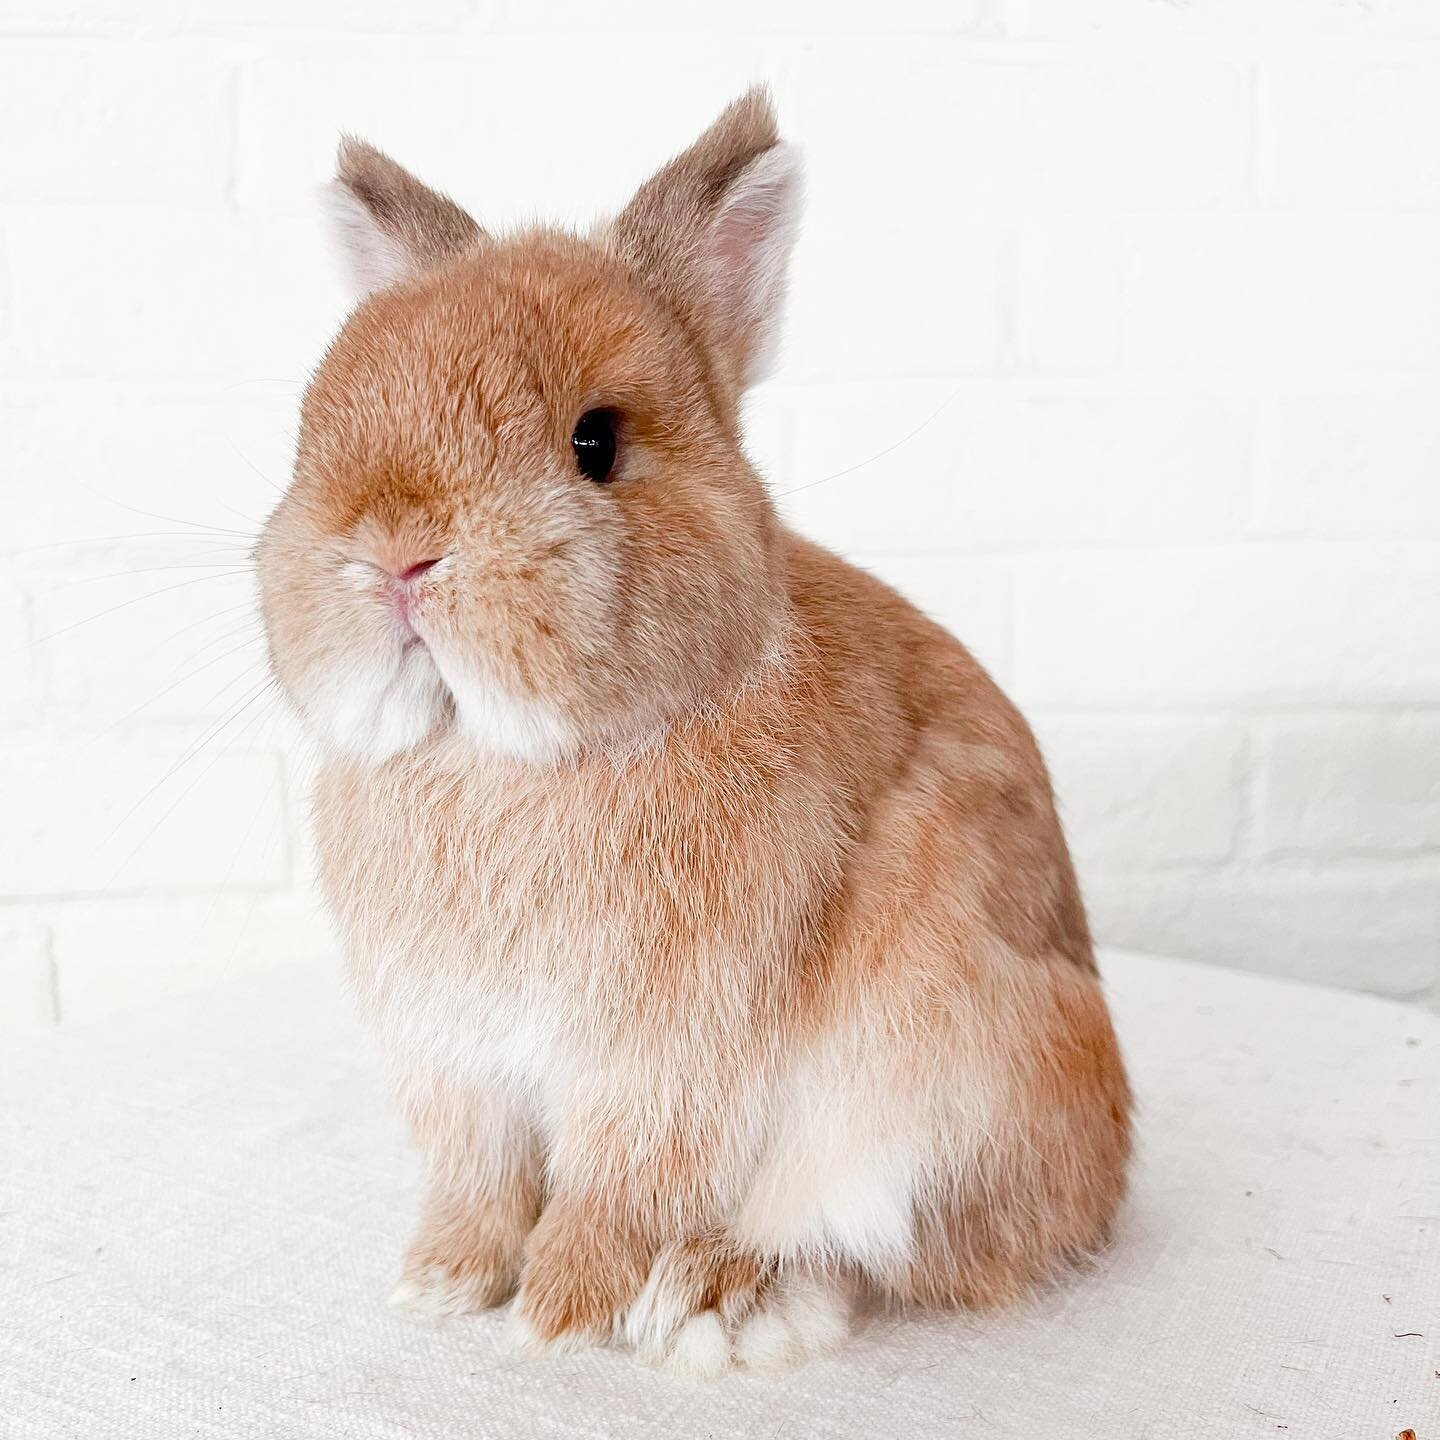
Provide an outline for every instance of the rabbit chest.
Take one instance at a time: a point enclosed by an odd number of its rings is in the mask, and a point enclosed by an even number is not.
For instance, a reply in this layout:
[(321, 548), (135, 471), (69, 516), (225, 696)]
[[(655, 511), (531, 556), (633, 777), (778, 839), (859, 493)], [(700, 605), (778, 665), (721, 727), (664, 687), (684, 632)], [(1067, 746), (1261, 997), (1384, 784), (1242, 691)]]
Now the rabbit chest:
[(802, 768), (784, 764), (697, 766), (694, 754), (661, 753), (546, 768), (484, 757), (455, 741), (441, 742), (375, 767), (334, 761), (321, 772), (316, 793), (316, 832), (323, 884), (342, 933), (359, 1001), (391, 1050), (447, 1071), (490, 1072), (550, 1090), (585, 1070), (642, 1053), (668, 1065), (675, 1051), (772, 1028), (838, 878), (833, 824), (823, 797), (810, 791)]

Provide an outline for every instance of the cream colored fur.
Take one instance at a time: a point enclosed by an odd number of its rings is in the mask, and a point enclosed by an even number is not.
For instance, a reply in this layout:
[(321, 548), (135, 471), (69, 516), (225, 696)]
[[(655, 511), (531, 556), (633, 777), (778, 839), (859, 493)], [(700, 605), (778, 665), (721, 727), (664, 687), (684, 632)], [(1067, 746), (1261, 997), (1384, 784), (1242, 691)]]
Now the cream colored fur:
[[(272, 663), (323, 751), (314, 807), (321, 873), (362, 1009), (380, 1033), (427, 1169), (426, 1201), (396, 1302), (439, 1315), (511, 1303), (513, 1338), (527, 1352), (617, 1338), (687, 1377), (797, 1363), (839, 1344), (859, 1290), (915, 1306), (1004, 1302), (1104, 1242), (1124, 1186), (1130, 1101), (1043, 764), (1024, 722), (962, 646), (877, 582), (785, 530), (739, 447), (737, 400), (772, 345), (798, 197), (798, 169), (763, 94), (751, 93), (649, 182), (619, 216), (585, 237), (538, 230), (496, 239), (379, 153), (352, 141), (341, 154), (345, 233), (374, 292), (348, 321), (308, 390), (294, 484), (268, 525), (258, 556)], [(569, 440), (578, 418), (599, 408), (615, 427), (616, 467), (600, 484), (580, 471)]]

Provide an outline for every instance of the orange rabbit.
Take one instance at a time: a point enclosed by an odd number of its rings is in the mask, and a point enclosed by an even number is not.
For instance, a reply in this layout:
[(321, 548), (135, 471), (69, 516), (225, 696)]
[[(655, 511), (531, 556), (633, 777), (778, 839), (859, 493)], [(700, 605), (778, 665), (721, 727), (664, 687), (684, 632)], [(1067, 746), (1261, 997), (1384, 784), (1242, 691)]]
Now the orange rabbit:
[(1045, 769), (1027, 725), (965, 648), (884, 585), (784, 528), (742, 451), (736, 407), (771, 349), (799, 201), (799, 164), (756, 90), (646, 183), (618, 217), (585, 236), (539, 228), (497, 237), (368, 145), (345, 141), (332, 197), (341, 238), (365, 297), (328, 352), (306, 395), (294, 483), (265, 528), (258, 559), (273, 667), (324, 753), (314, 805), (323, 878), (364, 1010), (380, 1032), (427, 1168), (427, 1195), (396, 1300), (446, 1313), (510, 1301), (515, 1340), (539, 1348), (618, 1338), (685, 1374), (794, 1363), (839, 1343), (861, 1287), (905, 1305), (1005, 1302), (1103, 1242), (1126, 1183), (1130, 1098)]

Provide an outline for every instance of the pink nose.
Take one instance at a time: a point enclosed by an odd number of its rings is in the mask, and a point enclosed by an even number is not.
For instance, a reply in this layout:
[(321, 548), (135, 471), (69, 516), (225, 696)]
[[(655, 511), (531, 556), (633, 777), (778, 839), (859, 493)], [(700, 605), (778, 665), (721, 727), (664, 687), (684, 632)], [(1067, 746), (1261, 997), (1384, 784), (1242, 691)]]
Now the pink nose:
[(414, 581), (437, 564), (442, 556), (418, 561), (399, 571), (389, 571), (394, 577), (403, 583)]

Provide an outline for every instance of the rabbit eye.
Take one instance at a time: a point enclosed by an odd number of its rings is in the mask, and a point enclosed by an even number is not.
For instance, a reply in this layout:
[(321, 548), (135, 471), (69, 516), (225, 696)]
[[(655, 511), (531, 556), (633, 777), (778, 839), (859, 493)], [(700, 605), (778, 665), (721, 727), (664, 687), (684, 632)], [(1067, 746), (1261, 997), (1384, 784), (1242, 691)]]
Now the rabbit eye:
[(582, 415), (576, 425), (572, 435), (572, 446), (578, 467), (582, 474), (596, 483), (605, 483), (610, 479), (616, 456), (617, 445), (614, 412), (597, 408)]

